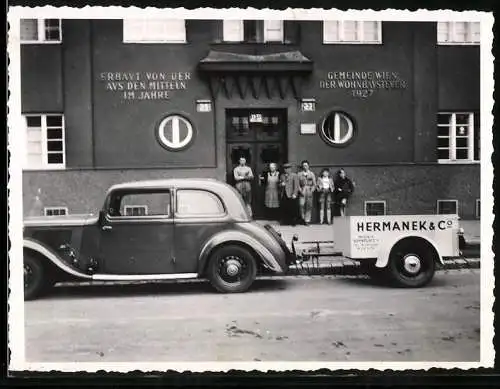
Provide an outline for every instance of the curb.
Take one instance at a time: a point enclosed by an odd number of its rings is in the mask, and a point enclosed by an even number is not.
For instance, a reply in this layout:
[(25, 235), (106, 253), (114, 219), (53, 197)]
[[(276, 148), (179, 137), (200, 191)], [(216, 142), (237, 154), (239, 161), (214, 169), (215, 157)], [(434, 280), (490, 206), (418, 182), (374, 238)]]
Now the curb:
[[(292, 265), (289, 269), (287, 273), (278, 275), (265, 275), (258, 277), (260, 279), (282, 277), (305, 276), (313, 277), (316, 276), (367, 276), (366, 272), (362, 270), (360, 264), (353, 261), (338, 261), (330, 264), (304, 263), (300, 265)], [(203, 279), (187, 279), (185, 280), (172, 280), (164, 281), (160, 280), (140, 281), (93, 281), (67, 282), (57, 283), (61, 286), (84, 286), (101, 285), (114, 286), (135, 284), (166, 283), (178, 283), (204, 281)], [(443, 267), (436, 268), (437, 271), (476, 269), (480, 268), (480, 258), (458, 258), (451, 260), (446, 260)]]
[[(295, 276), (302, 275), (313, 276), (336, 275), (366, 275), (366, 271), (362, 270), (360, 265), (355, 263), (350, 264), (332, 263), (328, 264), (306, 263), (301, 263), (303, 264), (290, 266), (289, 271), (282, 276)], [(445, 265), (436, 269), (436, 271), (441, 271), (461, 269), (480, 269), (480, 258), (457, 258), (459, 259), (447, 260), (445, 261)]]

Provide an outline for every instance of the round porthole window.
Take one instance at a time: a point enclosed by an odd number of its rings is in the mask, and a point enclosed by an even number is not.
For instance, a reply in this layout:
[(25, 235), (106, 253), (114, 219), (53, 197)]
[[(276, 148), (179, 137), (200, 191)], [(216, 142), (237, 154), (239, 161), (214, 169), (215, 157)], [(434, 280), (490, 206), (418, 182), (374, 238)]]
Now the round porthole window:
[(182, 116), (176, 114), (165, 117), (160, 123), (157, 128), (157, 138), (162, 147), (172, 151), (178, 151), (184, 149), (190, 145), (194, 138), (194, 130), (193, 126), (189, 120)]
[(332, 111), (326, 116), (321, 125), (320, 134), (323, 140), (328, 144), (332, 146), (345, 146), (353, 140), (355, 133), (355, 124), (353, 119), (347, 114), (341, 111)]

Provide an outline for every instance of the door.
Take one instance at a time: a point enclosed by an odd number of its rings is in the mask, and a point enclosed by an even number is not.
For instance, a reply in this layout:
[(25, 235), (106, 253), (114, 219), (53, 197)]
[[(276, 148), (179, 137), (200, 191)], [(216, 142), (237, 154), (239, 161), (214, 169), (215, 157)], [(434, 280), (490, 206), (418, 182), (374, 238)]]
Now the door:
[(99, 273), (127, 275), (162, 274), (175, 273), (173, 255), (174, 233), (174, 227), (171, 209), (171, 192), (166, 190), (139, 191), (123, 193), (118, 191), (110, 195), (106, 212), (106, 216), (102, 219), (100, 237), (100, 266)]
[(287, 118), (285, 109), (232, 109), (226, 111), (226, 139), (227, 145), (226, 166), (228, 183), (234, 186), (233, 169), (237, 166), (240, 156), (246, 157), (247, 165), (252, 168), (255, 178), (252, 184), (252, 209), (256, 218), (264, 218), (264, 189), (260, 184), (258, 177), (267, 169), (270, 162), (276, 162), (280, 168), (287, 158), (286, 149)]
[(206, 243), (215, 235), (219, 232), (227, 229), (230, 219), (223, 204), (223, 200), (217, 195), (210, 191), (201, 189), (185, 188), (176, 188), (175, 196), (176, 200), (174, 217), (175, 223), (175, 266), (178, 273), (195, 273), (199, 271), (199, 255)]

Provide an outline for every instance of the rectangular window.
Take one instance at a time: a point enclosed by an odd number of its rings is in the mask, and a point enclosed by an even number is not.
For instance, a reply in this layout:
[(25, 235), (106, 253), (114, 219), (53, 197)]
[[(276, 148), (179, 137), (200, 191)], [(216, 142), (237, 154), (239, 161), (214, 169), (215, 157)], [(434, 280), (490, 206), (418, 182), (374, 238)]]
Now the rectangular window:
[(119, 214), (110, 212), (111, 216), (140, 217), (150, 216), (163, 217), (171, 217), (171, 196), (169, 191), (157, 191), (159, 192), (128, 193), (124, 195), (119, 206), (114, 205), (113, 209), (115, 208), (120, 209)]
[(452, 214), (454, 215), (458, 214), (458, 200), (438, 200), (437, 203), (437, 214)]
[(65, 168), (65, 144), (64, 117), (60, 114), (42, 114), (32, 115), (25, 115), (27, 146), (26, 144), (27, 169), (40, 169)]
[(67, 215), (68, 213), (68, 208), (66, 207), (44, 207), (44, 215), (47, 216), (60, 216)]
[(334, 43), (359, 44), (382, 44), (382, 36), (381, 21), (339, 21), (329, 20), (327, 21), (323, 21), (323, 43), (328, 44)]
[(62, 41), (61, 20), (59, 19), (21, 19), (20, 22), (21, 43), (59, 43)]
[(243, 20), (223, 20), (223, 40), (227, 42), (242, 42), (244, 37), (243, 30)]
[(481, 203), (480, 199), (476, 199), (475, 204), (475, 215), (476, 219), (480, 219), (481, 217)]
[(384, 201), (365, 201), (365, 215), (368, 216), (373, 216), (386, 215), (386, 202)]
[(273, 42), (283, 42), (284, 38), (284, 24), (282, 20), (223, 20), (223, 41), (228, 42), (252, 42), (256, 43)]
[(123, 19), (123, 43), (186, 43), (186, 28), (184, 19)]
[(125, 216), (144, 216), (148, 215), (148, 207), (145, 205), (126, 205), (125, 204), (124, 209)]
[(214, 194), (210, 192), (202, 190), (185, 190), (177, 190), (177, 208), (176, 215), (181, 216), (192, 217), (215, 216), (220, 216), (225, 213), (225, 209), (220, 199)]
[(452, 45), (469, 44), (480, 44), (480, 22), (437, 22), (437, 40), (438, 44), (448, 44)]
[(478, 140), (477, 133), (475, 137), (474, 113), (455, 113), (443, 112), (438, 114), (437, 127), (438, 125), (437, 138), (437, 157), (439, 162), (459, 162), (479, 160), (479, 154), (475, 145)]

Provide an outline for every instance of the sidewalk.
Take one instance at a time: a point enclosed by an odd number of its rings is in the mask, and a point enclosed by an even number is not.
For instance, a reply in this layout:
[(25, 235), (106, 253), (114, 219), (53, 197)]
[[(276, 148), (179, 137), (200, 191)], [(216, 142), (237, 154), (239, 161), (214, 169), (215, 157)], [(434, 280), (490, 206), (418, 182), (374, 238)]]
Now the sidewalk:
[[(333, 230), (333, 225), (328, 225), (314, 224), (307, 226), (300, 225), (294, 226), (281, 226), (277, 221), (272, 221), (258, 220), (259, 223), (266, 224), (266, 223), (270, 224), (278, 231), (282, 234), (283, 238), (287, 243), (291, 242), (293, 235), (297, 234), (300, 242), (309, 241), (334, 241)], [(460, 220), (460, 225), (464, 230), (464, 237), (467, 244), (480, 245), (480, 220)]]

